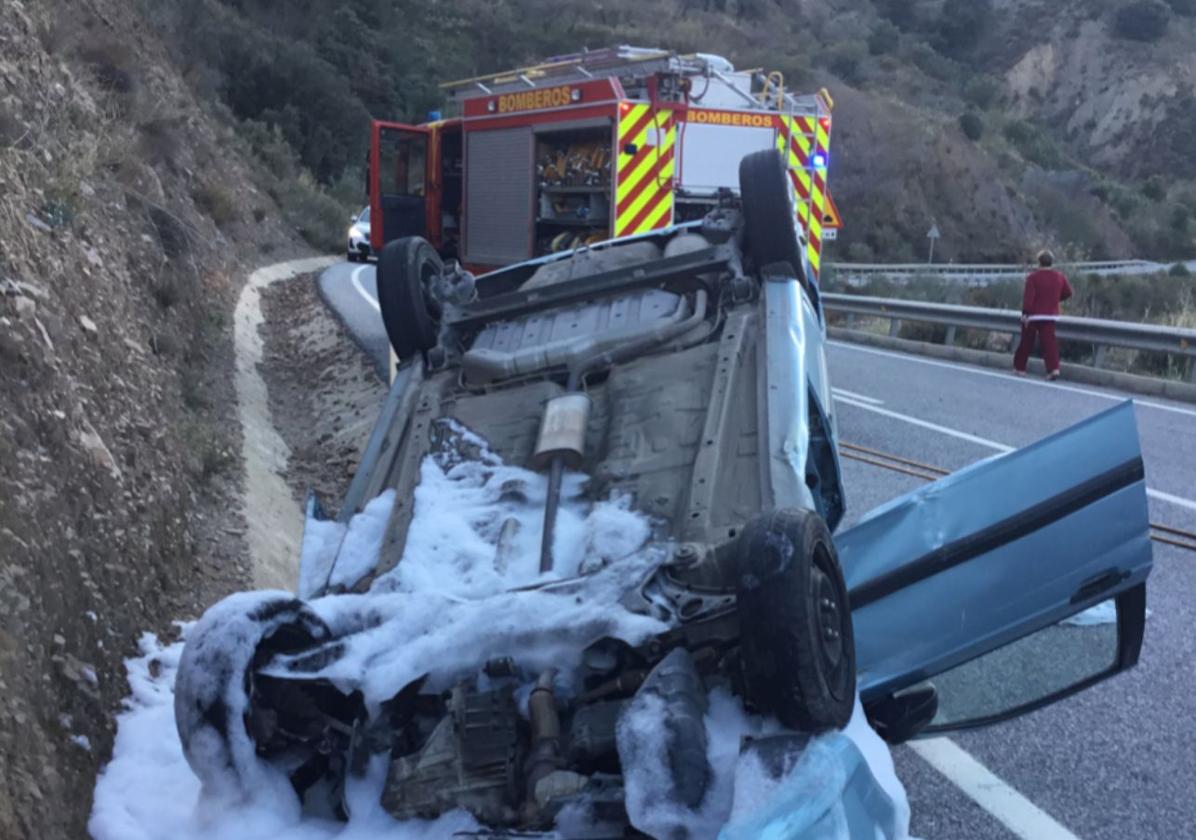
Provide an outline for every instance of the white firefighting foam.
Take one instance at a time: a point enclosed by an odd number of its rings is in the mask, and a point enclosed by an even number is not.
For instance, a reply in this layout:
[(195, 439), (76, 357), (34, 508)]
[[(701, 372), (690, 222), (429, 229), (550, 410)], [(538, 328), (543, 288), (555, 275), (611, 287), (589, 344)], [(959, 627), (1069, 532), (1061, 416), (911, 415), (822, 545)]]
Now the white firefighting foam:
[[(361, 687), (371, 709), (426, 672), (447, 683), (496, 656), (514, 654), (529, 672), (570, 663), (586, 643), (600, 636), (614, 636), (635, 643), (665, 628), (658, 620), (626, 611), (619, 602), (628, 585), (646, 575), (655, 561), (645, 546), (652, 525), (620, 499), (592, 504), (582, 498), (585, 476), (571, 475), (566, 479), (556, 540), (557, 578), (583, 576), (544, 588), (511, 590), (549, 580), (538, 573), (538, 546), (546, 484), (543, 476), (503, 463), (464, 429), (453, 428), (449, 440), (472, 445), (466, 457), (449, 448), (424, 460), (404, 557), (395, 569), (377, 580), (368, 594), (326, 596), (309, 604), (338, 633), (352, 627), (343, 656), (319, 672), (336, 683)], [(346, 794), (351, 816), (347, 824), (305, 815), (281, 772), (259, 761), (245, 744), (235, 760), (253, 765), (253, 790), (205, 791), (184, 758), (175, 725), (173, 690), (184, 642), (162, 645), (149, 634), (141, 639), (141, 656), (128, 660), (131, 694), (120, 717), (112, 759), (98, 779), (89, 829), (96, 840), (135, 840), (204, 838), (310, 840), (429, 840), (479, 828), (471, 816), (458, 810), (431, 822), (397, 822), (383, 811), (379, 801), (387, 767), (384, 757), (377, 757), (362, 778), (349, 778)], [(714, 783), (691, 825), (694, 838), (735, 837), (737, 803), (768, 800), (769, 788), (737, 759), (741, 737), (780, 732), (778, 724), (748, 716), (736, 698), (719, 690), (712, 692), (706, 722)], [(332, 579), (347, 583), (375, 564), (393, 499), (379, 498), (343, 532), (329, 532), (342, 551)], [(892, 801), (896, 819), (876, 837), (906, 838), (910, 810), (887, 748), (867, 725), (859, 706), (845, 733), (863, 753), (872, 775)], [(246, 593), (216, 606), (186, 633), (245, 647), (225, 653), (247, 660), (252, 640), (244, 636), (229, 642), (218, 630), (229, 625), (227, 611), (244, 610), (267, 596)], [(563, 814), (559, 837), (585, 836), (584, 812)], [(630, 774), (628, 802), (653, 800), (640, 786), (654, 784), (650, 774)], [(785, 779), (769, 779), (767, 783), (783, 793)], [(630, 720), (627, 725), (651, 728), (651, 720)]]

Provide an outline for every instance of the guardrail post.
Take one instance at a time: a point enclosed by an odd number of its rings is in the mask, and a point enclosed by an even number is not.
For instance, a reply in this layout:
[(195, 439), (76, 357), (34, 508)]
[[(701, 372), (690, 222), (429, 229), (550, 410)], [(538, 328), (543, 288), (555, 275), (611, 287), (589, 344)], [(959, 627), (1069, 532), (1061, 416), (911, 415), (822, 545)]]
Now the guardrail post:
[(1099, 369), (1104, 367), (1105, 356), (1107, 347), (1103, 345), (1095, 345), (1093, 360), (1093, 366)]
[(848, 312), (846, 318), (846, 325), (848, 329), (854, 329), (856, 322), (856, 316), (854, 312)]
[(898, 337), (900, 329), (901, 323), (900, 319), (892, 318), (890, 321), (889, 337)]
[(952, 325), (947, 328), (944, 344), (948, 346), (952, 346), (955, 344), (956, 336), (956, 327)]

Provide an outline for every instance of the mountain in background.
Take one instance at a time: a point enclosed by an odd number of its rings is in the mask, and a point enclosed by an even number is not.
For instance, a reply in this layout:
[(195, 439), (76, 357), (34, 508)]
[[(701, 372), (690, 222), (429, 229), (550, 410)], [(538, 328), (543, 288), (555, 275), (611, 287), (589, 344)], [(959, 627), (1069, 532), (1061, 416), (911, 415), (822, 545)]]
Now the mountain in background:
[(1134, 256), (1173, 259), (1196, 254), (1196, 48), (1196, 0), (693, 0), (571, 2), (539, 0), (143, 0), (144, 14), (172, 46), (186, 77), (199, 92), (223, 103), (266, 158), (280, 137), (315, 176), (347, 200), (358, 200), (369, 117), (418, 121), (440, 105), (438, 82), (534, 63), (551, 55), (623, 43), (724, 54), (739, 66), (781, 70), (789, 87), (808, 92), (827, 86), (837, 101), (831, 186), (847, 223), (833, 254), (840, 260), (906, 261), (925, 257), (927, 230), (935, 220), (944, 234), (936, 253), (944, 260), (1015, 260), (1044, 243), (1092, 259)]

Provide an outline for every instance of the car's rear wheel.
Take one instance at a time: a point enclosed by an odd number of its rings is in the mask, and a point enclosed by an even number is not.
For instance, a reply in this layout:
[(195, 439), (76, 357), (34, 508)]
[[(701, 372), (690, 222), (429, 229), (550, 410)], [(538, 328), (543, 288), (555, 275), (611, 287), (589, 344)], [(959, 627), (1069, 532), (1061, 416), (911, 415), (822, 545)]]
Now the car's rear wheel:
[(380, 251), (377, 267), (377, 290), (382, 319), (391, 345), (400, 361), (436, 346), (439, 330), (440, 306), (431, 293), (431, 283), (443, 271), (443, 263), (434, 248), (422, 237), (407, 237), (390, 242)]
[(822, 518), (812, 511), (781, 511), (764, 514), (749, 522), (738, 538), (737, 601), (741, 627), (741, 652), (747, 698), (763, 713), (775, 715), (786, 726), (813, 732), (845, 726), (853, 712), (856, 688), (855, 645), (846, 587), (831, 536)]
[(796, 228), (796, 213), (793, 201), (793, 187), (783, 159), (777, 150), (765, 149), (745, 156), (740, 162), (739, 179), (745, 225), (745, 248), (758, 271), (779, 264), (788, 264), (796, 278), (804, 282), (800, 245)]

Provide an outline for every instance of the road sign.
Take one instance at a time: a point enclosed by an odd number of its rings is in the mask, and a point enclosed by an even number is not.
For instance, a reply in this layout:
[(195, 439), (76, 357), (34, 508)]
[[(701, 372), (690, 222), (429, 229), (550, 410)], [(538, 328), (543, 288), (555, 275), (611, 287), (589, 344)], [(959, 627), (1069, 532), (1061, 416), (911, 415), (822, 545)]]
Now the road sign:
[(828, 238), (826, 234), (828, 230), (837, 230), (842, 228), (842, 220), (840, 214), (832, 196), (828, 193), (826, 197), (826, 201), (823, 212), (822, 226), (824, 231), (823, 238)]
[(941, 238), (941, 233), (937, 225), (933, 223), (926, 237), (932, 241)]
[(832, 241), (837, 239), (838, 230), (834, 228), (827, 228), (823, 230), (822, 237), (823, 241)]

